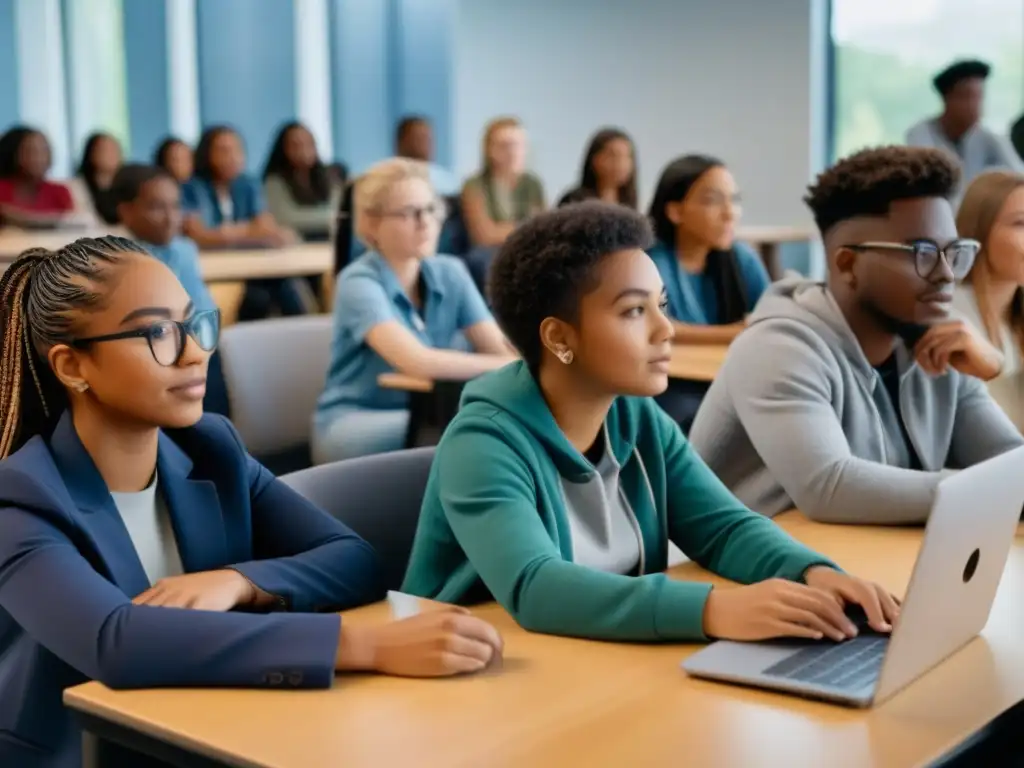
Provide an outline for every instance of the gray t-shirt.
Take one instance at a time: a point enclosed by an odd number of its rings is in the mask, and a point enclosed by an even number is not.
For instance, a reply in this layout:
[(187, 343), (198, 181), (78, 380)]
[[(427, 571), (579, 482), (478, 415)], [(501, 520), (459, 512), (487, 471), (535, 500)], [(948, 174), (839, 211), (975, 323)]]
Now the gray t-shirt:
[(611, 450), (605, 433), (602, 437), (604, 444), (602, 453), (595, 467), (596, 473), (583, 483), (574, 483), (562, 477), (562, 484), (571, 534), (574, 563), (598, 570), (624, 575), (636, 572), (641, 558), (641, 542), (638, 525), (631, 508), (620, 487), (619, 479), (620, 469)]

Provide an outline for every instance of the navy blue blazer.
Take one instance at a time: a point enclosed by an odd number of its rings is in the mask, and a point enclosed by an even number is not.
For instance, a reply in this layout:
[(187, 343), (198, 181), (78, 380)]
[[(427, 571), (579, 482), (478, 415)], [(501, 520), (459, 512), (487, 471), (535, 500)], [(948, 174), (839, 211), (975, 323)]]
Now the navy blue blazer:
[(80, 734), (70, 713), (62, 704), (62, 689), (93, 679), (115, 688), (206, 686), (322, 688), (331, 686), (341, 623), (336, 615), (323, 613), (370, 602), (381, 597), (375, 551), (351, 530), (298, 495), (248, 455), (232, 425), (220, 416), (207, 415), (194, 427), (160, 433), (157, 465), (160, 491), (164, 494), (185, 572), (198, 572), (232, 566), (265, 591), (284, 599), (285, 613), (215, 612), (133, 605), (131, 600), (150, 586), (133, 544), (103, 480), (65, 412), (49, 441), (37, 436), (0, 464), (0, 766), (77, 768), (81, 763)]

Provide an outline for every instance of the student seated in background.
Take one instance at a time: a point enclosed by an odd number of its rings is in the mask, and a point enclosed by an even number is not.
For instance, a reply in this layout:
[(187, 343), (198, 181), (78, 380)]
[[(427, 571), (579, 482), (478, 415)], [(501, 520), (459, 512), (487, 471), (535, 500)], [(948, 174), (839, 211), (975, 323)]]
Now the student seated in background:
[(0, 223), (26, 227), (55, 225), (71, 218), (75, 208), (72, 196), (67, 186), (45, 180), (51, 165), (51, 150), (47, 139), (40, 131), (24, 126), (17, 126), (10, 129), (0, 137)]
[[(245, 172), (245, 154), (240, 136), (229, 126), (214, 126), (204, 131), (195, 152), (193, 177), (182, 186), (182, 202), (185, 213), (183, 232), (196, 242), (200, 249), (255, 247), (279, 247), (296, 242), (298, 238), (294, 232), (281, 226), (267, 210), (259, 183)], [(281, 278), (249, 281), (237, 315), (240, 321), (263, 319), (276, 307), (284, 315), (303, 315), (310, 306), (308, 286), (301, 280)]]
[(483, 141), (482, 171), (465, 182), (461, 197), (463, 218), (474, 250), (467, 255), (466, 259), (477, 284), (482, 290), (496, 249), (520, 222), (545, 209), (545, 196), (540, 180), (526, 170), (527, 139), (525, 130), (517, 118), (503, 117), (492, 121), (485, 130)]
[(989, 381), (989, 392), (1018, 427), (1024, 427), (1024, 383), (1021, 372), (1021, 360), (1024, 347), (1024, 219), (1024, 175), (1005, 171), (990, 171), (977, 176), (966, 190), (957, 214), (957, 230), (961, 236), (978, 240), (981, 248), (972, 268), (954, 294), (953, 307), (1003, 354), (1003, 366), (998, 376)]
[[(203, 280), (198, 250), (192, 241), (180, 235), (181, 217), (179, 185), (168, 172), (155, 166), (129, 164), (119, 169), (112, 186), (112, 193), (119, 219), (132, 237), (169, 268), (190, 296), (197, 310), (217, 309), (217, 305)], [(206, 391), (203, 401), (204, 412), (230, 416), (229, 400), (219, 350), (213, 350), (209, 359), (206, 380)]]
[[(607, 640), (750, 640), (787, 636), (844, 638), (854, 631), (842, 612), (844, 601), (862, 604), (876, 629), (887, 632), (899, 609), (884, 589), (840, 572), (825, 558), (798, 543), (769, 520), (747, 509), (722, 485), (650, 397), (665, 388), (673, 328), (664, 313), (664, 290), (658, 271), (645, 253), (652, 236), (644, 216), (620, 206), (591, 201), (538, 216), (513, 233), (499, 252), (492, 277), (493, 306), (501, 326), (524, 359), (467, 385), (459, 412), (437, 448), (403, 590), (446, 601), (469, 602), (494, 597), (525, 629)], [(709, 571), (750, 586), (731, 588), (673, 580), (664, 575), (670, 540)]]
[(459, 194), (461, 185), (456, 175), (434, 161), (434, 141), (432, 125), (427, 117), (420, 115), (407, 115), (400, 120), (396, 129), (395, 148), (396, 156), (427, 163), (431, 184), (437, 194), (443, 196), (454, 196)]
[(183, 141), (174, 137), (168, 137), (161, 142), (154, 155), (153, 164), (165, 170), (180, 184), (187, 182), (193, 176), (193, 153), (191, 147)]
[(0, 766), (80, 766), (79, 728), (61, 700), (63, 689), (93, 679), (117, 689), (180, 686), (312, 689), (330, 687), (336, 670), (371, 670), (402, 675), (434, 676), (479, 670), (501, 653), (501, 640), (491, 626), (466, 615), (428, 613), (409, 620), (365, 627), (350, 626), (331, 612), (379, 599), (375, 552), (351, 530), (292, 491), (249, 457), (228, 420), (202, 414), (203, 378), (218, 337), (218, 312), (198, 309), (165, 265), (128, 240), (111, 237), (79, 241), (56, 252), (33, 250), (22, 255), (0, 279), (4, 346), (0, 367), (0, 508)]
[(617, 128), (606, 128), (599, 131), (591, 138), (584, 158), (579, 186), (567, 191), (558, 202), (559, 207), (576, 202), (592, 199), (621, 204), (633, 209), (637, 209), (637, 176), (635, 147), (629, 135)]
[(989, 395), (983, 382), (999, 374), (1002, 356), (965, 322), (951, 317), (954, 283), (968, 274), (980, 247), (976, 240), (959, 237), (948, 197), (956, 187), (958, 172), (951, 157), (939, 149), (888, 147), (857, 152), (820, 175), (806, 198), (822, 235), (828, 263), (828, 281), (788, 280), (773, 285), (751, 317), (749, 327), (732, 346), (696, 417), (690, 437), (693, 446), (741, 501), (769, 516), (795, 506), (812, 519), (840, 523), (897, 524), (925, 521), (937, 486), (947, 470), (965, 468), (1023, 444), (1023, 437)]
[(263, 173), (264, 190), (268, 210), (277, 222), (295, 230), (306, 240), (326, 241), (329, 237), (333, 217), (340, 198), (342, 180), (335, 178), (318, 156), (315, 140), (311, 132), (301, 123), (291, 122), (284, 125), (277, 134)]
[(961, 181), (953, 196), (958, 198), (963, 190), (961, 186), (968, 184), (979, 174), (989, 169), (1002, 168), (1020, 171), (1024, 166), (1007, 139), (984, 127), (982, 123), (985, 83), (991, 72), (990, 64), (975, 60), (956, 61), (934, 77), (933, 84), (943, 102), (943, 110), (940, 115), (923, 120), (908, 130), (906, 140), (908, 145), (944, 149), (958, 159), (961, 166)]
[[(408, 392), (379, 387), (378, 376), (393, 371), (431, 380), (466, 380), (505, 364), (513, 357), (461, 260), (435, 252), (444, 209), (430, 185), (426, 164), (396, 157), (373, 166), (357, 182), (355, 190), (355, 224), (358, 236), (372, 248), (342, 270), (335, 286), (333, 346), (325, 390), (320, 396), (314, 420), (312, 451), (316, 464), (404, 447), (409, 424)], [(455, 350), (462, 333), (474, 352)]]
[(110, 134), (98, 132), (89, 136), (86, 140), (75, 178), (69, 184), (76, 210), (91, 228), (108, 227), (119, 223), (117, 216), (117, 206), (111, 191), (114, 177), (121, 165), (123, 159), (121, 146), (117, 139)]
[[(673, 321), (676, 342), (690, 344), (728, 344), (743, 330), (748, 315), (771, 282), (761, 258), (748, 247), (735, 241), (735, 230), (740, 214), (739, 196), (734, 178), (721, 161), (707, 156), (691, 155), (676, 159), (663, 170), (648, 213), (653, 223), (656, 241), (650, 252), (666, 288), (669, 316)], [(667, 390), (656, 399), (687, 434), (708, 387), (707, 383), (672, 379)]]
[(744, 329), (746, 318), (771, 282), (763, 262), (755, 252), (735, 240), (735, 232), (740, 216), (740, 199), (735, 180), (722, 161), (707, 156), (689, 155), (672, 161), (662, 172), (649, 211), (654, 226), (656, 242), (650, 252), (666, 286), (669, 316), (674, 320), (677, 343), (728, 344)]

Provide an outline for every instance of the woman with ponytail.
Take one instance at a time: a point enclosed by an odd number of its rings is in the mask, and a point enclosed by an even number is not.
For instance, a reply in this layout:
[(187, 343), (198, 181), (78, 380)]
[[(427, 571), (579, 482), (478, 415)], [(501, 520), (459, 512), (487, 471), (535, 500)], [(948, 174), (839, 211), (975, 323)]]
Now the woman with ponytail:
[[(227, 419), (201, 413), (207, 366), (220, 334), (217, 310), (197, 309), (169, 269), (129, 239), (82, 239), (57, 251), (31, 250), (21, 255), (0, 279), (0, 737), (0, 766), (80, 766), (80, 733), (62, 702), (62, 689), (93, 679), (115, 688), (182, 686), (328, 688), (337, 670), (370, 670), (407, 675), (438, 676), (481, 669), (500, 652), (501, 641), (491, 626), (462, 613), (429, 614), (373, 627), (350, 627), (333, 612), (382, 597), (376, 576), (376, 553), (355, 533), (293, 492), (248, 455)], [(136, 765), (125, 755), (115, 764)]]

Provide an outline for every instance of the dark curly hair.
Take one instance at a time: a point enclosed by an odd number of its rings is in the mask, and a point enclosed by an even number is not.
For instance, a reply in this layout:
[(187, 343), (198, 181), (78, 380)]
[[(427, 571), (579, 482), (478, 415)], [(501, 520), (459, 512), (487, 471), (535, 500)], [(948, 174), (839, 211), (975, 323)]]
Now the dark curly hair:
[(804, 201), (812, 210), (817, 226), (823, 235), (837, 223), (861, 216), (885, 216), (894, 201), (925, 197), (950, 197), (959, 182), (959, 170), (953, 158), (943, 150), (922, 147), (891, 146), (862, 150), (842, 160), (820, 174), (814, 184), (809, 186)]
[(499, 325), (530, 367), (535, 370), (541, 361), (540, 323), (547, 317), (556, 317), (570, 322), (576, 319), (580, 298), (594, 288), (599, 278), (596, 269), (607, 255), (626, 249), (647, 249), (654, 243), (650, 225), (645, 216), (623, 206), (595, 201), (589, 201), (538, 215), (519, 226), (502, 245), (494, 261), (490, 275), (489, 292), (493, 309)]

